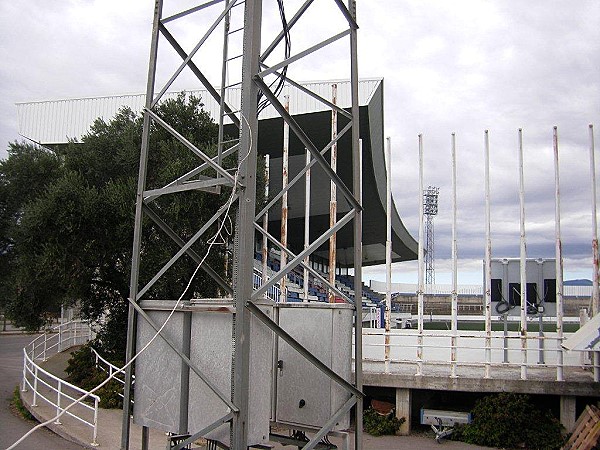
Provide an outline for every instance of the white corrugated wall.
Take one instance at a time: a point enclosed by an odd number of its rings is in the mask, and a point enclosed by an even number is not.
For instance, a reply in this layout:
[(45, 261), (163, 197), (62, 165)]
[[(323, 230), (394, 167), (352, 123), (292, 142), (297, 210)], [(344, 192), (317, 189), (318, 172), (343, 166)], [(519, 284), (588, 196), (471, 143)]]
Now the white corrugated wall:
[[(55, 100), (17, 103), (18, 129), (20, 134), (34, 141), (46, 144), (66, 143), (71, 139), (78, 139), (89, 131), (90, 126), (98, 117), (108, 122), (122, 107), (127, 106), (136, 112), (142, 111), (145, 101), (145, 94), (132, 94), (97, 97)], [(295, 114), (304, 114), (328, 109), (325, 105), (308, 95), (294, 88), (286, 86), (281, 95), (290, 94), (290, 113)], [(350, 107), (350, 82), (346, 80), (333, 80), (329, 81), (309, 82), (301, 84), (319, 95), (329, 100), (331, 96), (331, 84), (338, 83), (338, 105), (342, 107)], [(383, 80), (379, 78), (359, 80), (359, 104), (366, 105), (376, 89)], [(205, 104), (205, 108), (214, 120), (218, 122), (219, 104), (204, 90), (193, 90), (189, 92), (200, 96)], [(229, 89), (227, 100), (234, 110), (239, 109), (240, 97), (240, 89)], [(268, 118), (277, 116), (273, 107), (269, 106), (261, 113), (260, 118)], [(166, 93), (164, 99), (174, 97), (179, 93)]]

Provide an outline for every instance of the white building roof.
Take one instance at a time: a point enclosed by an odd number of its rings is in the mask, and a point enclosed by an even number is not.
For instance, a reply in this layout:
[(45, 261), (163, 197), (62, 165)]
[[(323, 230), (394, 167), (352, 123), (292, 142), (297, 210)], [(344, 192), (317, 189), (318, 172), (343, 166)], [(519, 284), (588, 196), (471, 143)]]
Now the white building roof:
[[(120, 108), (127, 106), (135, 112), (141, 112), (145, 103), (145, 94), (128, 94), (122, 95), (65, 99), (17, 103), (18, 127), (19, 134), (36, 142), (47, 144), (67, 143), (71, 139), (77, 139), (88, 132), (90, 127), (97, 118), (107, 121), (114, 117)], [(328, 110), (327, 106), (300, 90), (286, 86), (280, 96), (281, 102), (284, 95), (289, 95), (290, 111), (293, 115)], [(330, 81), (308, 82), (300, 84), (326, 99), (331, 99), (331, 87), (333, 83), (338, 84), (337, 105), (344, 108), (350, 107), (350, 80), (328, 80)], [(366, 105), (382, 80), (381, 78), (359, 80), (359, 105)], [(214, 120), (218, 123), (219, 106), (206, 89), (187, 91), (202, 98), (205, 108)], [(240, 99), (240, 88), (230, 88), (226, 99), (234, 110), (239, 109)], [(278, 115), (273, 107), (269, 106), (260, 114), (259, 118), (270, 118)], [(175, 97), (179, 92), (165, 93), (164, 99)]]

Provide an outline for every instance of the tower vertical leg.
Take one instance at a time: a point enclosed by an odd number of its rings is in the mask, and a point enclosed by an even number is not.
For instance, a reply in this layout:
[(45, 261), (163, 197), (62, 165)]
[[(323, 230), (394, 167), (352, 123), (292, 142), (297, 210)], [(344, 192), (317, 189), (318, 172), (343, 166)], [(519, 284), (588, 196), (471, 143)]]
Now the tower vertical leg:
[(254, 228), (248, 224), (254, 224), (256, 191), (257, 141), (258, 134), (257, 101), (258, 88), (253, 79), (259, 68), (262, 9), (262, 0), (246, 0), (245, 9), (244, 54), (242, 68), (242, 98), (240, 136), (240, 148), (238, 153), (239, 173), (239, 181), (245, 185), (240, 193), (236, 227), (233, 271), (235, 316), (234, 335), (234, 346), (232, 380), (232, 401), (239, 409), (239, 413), (233, 418), (231, 434), (231, 448), (239, 450), (247, 448), (249, 404), (249, 363), (250, 341), (250, 314), (245, 305), (250, 299), (253, 291), (252, 278), (254, 251)]
[[(354, 275), (355, 297), (355, 388), (362, 392), (363, 388), (362, 361), (362, 210), (358, 209), (354, 221)], [(352, 127), (353, 171), (353, 193), (362, 206), (362, 144), (360, 140), (358, 90), (358, 68), (357, 45), (357, 28), (351, 27), (350, 40), (352, 107)], [(362, 431), (363, 401), (362, 397), (357, 397), (355, 409), (355, 450), (362, 450)], [(356, 23), (356, 0), (348, 0), (348, 10)]]
[[(136, 301), (138, 289), (143, 211), (143, 193), (145, 189), (146, 181), (149, 141), (151, 120), (148, 112), (144, 111), (144, 115), (142, 140), (136, 199), (136, 206), (132, 260), (132, 265), (130, 279), (130, 301)], [(162, 14), (163, 0), (156, 0), (155, 4), (151, 46), (146, 95), (146, 108), (150, 109), (153, 100), (155, 83), (159, 33), (159, 25)], [(130, 419), (132, 376), (133, 367), (129, 365), (125, 371), (121, 445), (121, 450), (129, 449)], [(128, 313), (128, 327), (126, 353), (125, 361), (129, 364), (135, 353), (136, 327), (136, 311), (130, 303)]]

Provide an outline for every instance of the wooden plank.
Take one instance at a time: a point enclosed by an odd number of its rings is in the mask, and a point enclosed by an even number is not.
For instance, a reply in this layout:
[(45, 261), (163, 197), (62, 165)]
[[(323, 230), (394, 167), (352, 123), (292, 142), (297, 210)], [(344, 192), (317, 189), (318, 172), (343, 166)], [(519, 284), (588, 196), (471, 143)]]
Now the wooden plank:
[(592, 450), (600, 437), (600, 409), (593, 405), (588, 405), (585, 410), (580, 416), (576, 422), (575, 426), (575, 430), (570, 438), (563, 448), (563, 450)]

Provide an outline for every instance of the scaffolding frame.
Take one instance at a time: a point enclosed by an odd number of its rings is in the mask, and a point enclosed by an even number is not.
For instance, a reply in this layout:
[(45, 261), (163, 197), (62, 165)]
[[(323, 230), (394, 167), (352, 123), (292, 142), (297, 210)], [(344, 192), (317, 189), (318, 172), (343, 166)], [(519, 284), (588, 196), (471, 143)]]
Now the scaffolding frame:
[[(229, 407), (229, 413), (209, 426), (176, 443), (174, 449), (181, 448), (225, 423), (230, 423), (231, 449), (244, 449), (248, 444), (250, 320), (254, 316), (350, 394), (350, 398), (313, 437), (303, 448), (311, 449), (335, 426), (336, 422), (354, 406), (356, 423), (362, 423), (362, 245), (362, 157), (359, 139), (359, 123), (356, 0), (333, 0), (349, 26), (346, 30), (269, 67), (264, 62), (312, 5), (313, 0), (307, 0), (287, 23), (288, 28), (277, 35), (261, 55), (262, 0), (213, 0), (163, 18), (163, 5), (166, 0), (155, 0), (154, 14), (145, 104), (143, 112), (143, 130), (136, 202), (130, 290), (126, 362), (136, 356), (136, 329), (138, 320), (145, 320), (177, 354), (180, 359)], [(183, 255), (187, 255), (200, 265), (202, 259), (191, 247), (227, 210), (223, 206), (186, 242), (161, 218), (160, 211), (152, 207), (152, 201), (164, 194), (174, 195), (192, 189), (216, 192), (220, 186), (227, 186), (237, 191), (232, 200), (237, 207), (236, 213), (232, 286), (205, 263), (199, 266), (215, 280), (226, 295), (232, 295), (234, 312), (231, 396), (226, 395), (214, 386), (182, 351), (162, 332), (162, 328), (152, 320), (139, 304), (152, 285)], [(263, 298), (268, 289), (284, 278), (297, 266), (302, 266), (329, 289), (340, 291), (306, 264), (307, 258), (344, 226), (353, 226), (355, 291), (354, 318), (354, 384), (346, 381), (322, 363), (259, 309), (255, 303)], [(287, 78), (285, 83), (304, 92), (348, 118), (350, 122), (323, 149), (317, 148), (302, 128), (287, 111), (265, 80), (269, 76), (286, 77), (282, 73), (287, 66), (343, 38), (348, 38), (352, 105), (348, 112)], [(318, 164), (351, 207), (350, 211), (296, 256), (269, 233), (260, 223), (271, 206), (314, 164)], [(259, 94), (270, 103), (312, 156), (303, 171), (260, 212), (256, 214), (256, 186)], [(211, 159), (155, 113), (155, 109), (168, 89), (187, 67), (220, 105), (218, 155)], [(150, 132), (153, 123), (163, 128), (200, 159), (200, 164), (193, 170), (182, 174), (160, 189), (146, 190)], [(142, 223), (146, 217), (156, 224), (180, 249), (156, 274), (148, 285), (139, 288), (142, 240)], [(288, 263), (270, 279), (264, 278), (258, 290), (253, 287), (253, 265), (256, 230), (289, 257)], [(170, 22), (219, 7), (221, 11), (194, 48), (188, 54), (167, 27)], [(224, 32), (221, 86), (220, 92), (215, 89), (193, 58), (212, 33), (216, 33), (222, 24)], [(238, 111), (227, 102), (224, 83), (227, 78), (228, 50), (228, 35), (243, 30), (243, 52), (241, 70), (241, 107)], [(323, 156), (347, 131), (351, 131), (353, 180), (351, 187), (345, 185)], [(181, 58), (182, 63), (163, 86), (157, 87), (156, 79), (159, 41), (163, 37)], [(121, 449), (129, 449), (132, 369), (129, 365), (125, 375), (125, 382)], [(239, 129), (239, 140), (229, 148), (225, 145), (223, 129), (225, 116)], [(242, 4), (244, 8), (244, 29), (230, 31), (229, 17), (233, 8)], [(233, 177), (222, 164), (224, 157), (237, 151), (238, 175)], [(362, 449), (362, 428), (358, 426), (355, 433), (355, 449)], [(142, 427), (142, 448), (148, 448), (148, 428)], [(216, 174), (199, 181), (194, 178), (208, 169)]]

